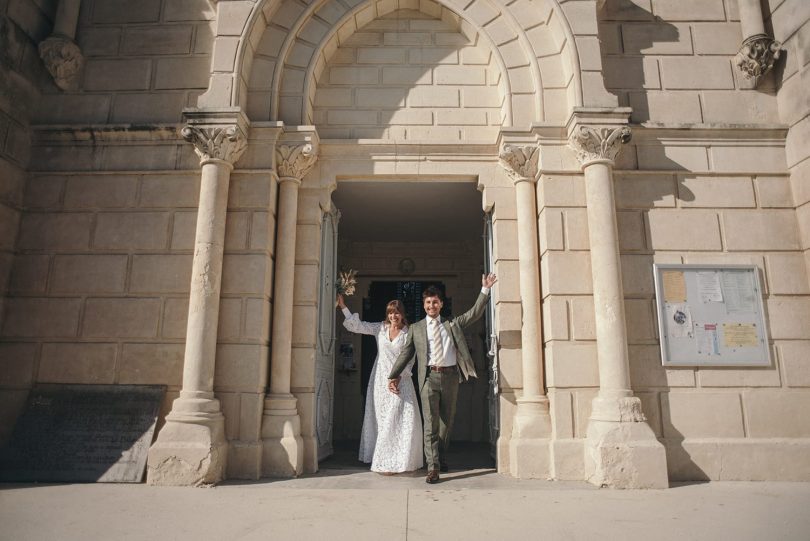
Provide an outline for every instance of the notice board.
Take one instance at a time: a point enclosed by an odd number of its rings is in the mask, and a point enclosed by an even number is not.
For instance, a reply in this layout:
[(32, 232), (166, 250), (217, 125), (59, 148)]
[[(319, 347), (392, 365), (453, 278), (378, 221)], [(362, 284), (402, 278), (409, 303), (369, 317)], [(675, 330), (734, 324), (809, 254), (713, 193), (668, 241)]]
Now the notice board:
[(771, 366), (770, 351), (763, 313), (762, 292), (758, 269), (753, 265), (697, 265), (655, 264), (654, 272), (658, 322), (663, 366)]

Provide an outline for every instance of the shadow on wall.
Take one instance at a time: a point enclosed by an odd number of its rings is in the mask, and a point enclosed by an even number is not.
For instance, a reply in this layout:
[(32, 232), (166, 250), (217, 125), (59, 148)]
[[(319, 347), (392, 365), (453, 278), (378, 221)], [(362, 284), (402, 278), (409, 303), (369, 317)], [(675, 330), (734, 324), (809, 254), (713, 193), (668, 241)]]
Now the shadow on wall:
[(677, 43), (682, 37), (677, 27), (665, 22), (648, 11), (631, 2), (624, 0), (618, 0), (614, 2), (607, 2), (599, 14), (599, 38), (602, 44), (603, 77), (606, 90), (618, 97), (619, 105), (632, 107), (631, 123), (642, 123), (650, 120), (650, 102), (649, 89), (660, 89), (660, 77), (656, 60), (650, 61), (644, 57), (659, 48), (661, 43)]

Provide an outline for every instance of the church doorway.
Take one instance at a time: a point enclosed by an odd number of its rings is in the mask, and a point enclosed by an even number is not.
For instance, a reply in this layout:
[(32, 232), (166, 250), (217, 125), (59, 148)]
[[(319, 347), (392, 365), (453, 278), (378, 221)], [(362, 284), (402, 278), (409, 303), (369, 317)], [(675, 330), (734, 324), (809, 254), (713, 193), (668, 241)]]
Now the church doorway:
[[(346, 300), (349, 309), (366, 321), (382, 321), (388, 301), (398, 298), (405, 303), (408, 319), (413, 322), (423, 318), (422, 290), (432, 284), (445, 293), (444, 315), (461, 314), (472, 305), (480, 290), (480, 277), (487, 267), (486, 224), (479, 193), (474, 182), (410, 181), (341, 181), (331, 198), (340, 215), (336, 256), (338, 270), (357, 270), (357, 293)], [(333, 424), (334, 455), (321, 462), (320, 468), (363, 467), (356, 459), (369, 376), (377, 353), (375, 337), (353, 335), (342, 327), (343, 316), (338, 313), (336, 324)], [(465, 334), (480, 377), (460, 386), (450, 455), (451, 469), (494, 467), (489, 389), (492, 378), (488, 339), (491, 320), (487, 316), (473, 326)]]

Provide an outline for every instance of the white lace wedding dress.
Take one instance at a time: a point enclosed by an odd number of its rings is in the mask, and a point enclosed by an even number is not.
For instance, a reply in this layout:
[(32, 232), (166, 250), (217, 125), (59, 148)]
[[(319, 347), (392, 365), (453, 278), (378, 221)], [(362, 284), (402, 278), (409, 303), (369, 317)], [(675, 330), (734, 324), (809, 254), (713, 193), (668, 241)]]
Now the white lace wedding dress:
[(388, 375), (405, 342), (408, 327), (403, 329), (393, 341), (389, 339), (387, 326), (380, 322), (372, 323), (360, 321), (359, 316), (344, 309), (344, 327), (351, 332), (376, 336), (378, 353), (372, 369), (368, 385), (365, 412), (360, 441), (359, 458), (362, 462), (371, 463), (371, 471), (393, 473), (417, 470), (423, 466), (423, 435), (415, 391), (411, 378), (412, 362), (402, 373), (399, 396), (388, 391)]

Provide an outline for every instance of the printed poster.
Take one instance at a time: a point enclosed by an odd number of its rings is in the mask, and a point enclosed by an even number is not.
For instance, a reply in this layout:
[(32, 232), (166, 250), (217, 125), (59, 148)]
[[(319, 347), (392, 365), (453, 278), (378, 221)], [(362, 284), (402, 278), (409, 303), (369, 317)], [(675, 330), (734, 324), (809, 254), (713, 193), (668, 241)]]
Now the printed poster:
[(752, 347), (757, 347), (759, 343), (755, 325), (748, 323), (727, 323), (723, 325), (723, 332), (724, 346), (727, 348)]
[(686, 282), (684, 272), (680, 271), (672, 271), (666, 270), (662, 274), (664, 301), (668, 303), (682, 303), (686, 301), (686, 293), (687, 295)]
[(677, 338), (690, 338), (693, 336), (692, 327), (692, 319), (690, 310), (687, 304), (683, 303), (667, 304), (666, 309), (670, 332), (670, 336)]
[(697, 350), (700, 355), (720, 355), (719, 344), (717, 329), (717, 323), (711, 324), (696, 325)]
[(720, 272), (710, 271), (708, 272), (697, 272), (696, 274), (698, 291), (702, 302), (704, 303), (715, 302), (719, 303), (723, 302), (723, 297), (720, 279)]

